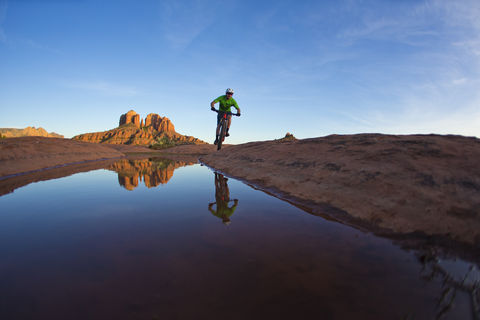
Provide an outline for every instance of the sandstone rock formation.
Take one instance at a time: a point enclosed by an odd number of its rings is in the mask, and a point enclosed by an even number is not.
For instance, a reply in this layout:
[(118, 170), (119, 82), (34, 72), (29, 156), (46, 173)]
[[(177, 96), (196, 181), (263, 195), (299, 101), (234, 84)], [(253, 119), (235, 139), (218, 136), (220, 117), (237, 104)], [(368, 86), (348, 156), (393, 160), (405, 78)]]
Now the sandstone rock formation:
[(334, 135), (321, 138), (259, 142), (236, 145), (202, 157), (200, 161), (222, 172), (248, 181), (262, 188), (279, 192), (287, 197), (308, 201), (319, 210), (332, 211), (335, 216), (339, 211), (344, 219), (358, 219), (370, 226), (377, 226), (397, 234), (421, 232), (429, 236), (440, 235), (458, 241), (480, 246), (480, 140), (472, 137), (429, 135), (411, 135), (401, 136), (374, 134)]
[(29, 127), (31, 126), (28, 127), (23, 129), (7, 128), (0, 128), (0, 133), (2, 133), (5, 137), (9, 138), (16, 137), (33, 136), (52, 137), (59, 138), (63, 138), (65, 137), (54, 132), (48, 133), (44, 128), (40, 127), (37, 129), (34, 127)]
[(161, 139), (165, 136), (174, 141), (181, 143), (206, 144), (204, 141), (191, 136), (182, 135), (175, 132), (157, 132), (150, 127), (145, 130), (136, 127), (132, 124), (129, 125), (103, 132), (89, 133), (75, 136), (72, 139), (80, 141), (109, 144), (117, 144), (140, 145), (148, 146), (157, 142), (157, 139)]
[(107, 167), (107, 169), (118, 173), (119, 184), (127, 190), (132, 191), (137, 187), (142, 180), (147, 188), (151, 188), (159, 186), (161, 184), (166, 184), (172, 177), (175, 169), (193, 164), (195, 163), (190, 163), (178, 162), (161, 158), (152, 158), (148, 159), (123, 159)]
[(164, 117), (163, 118), (158, 115), (159, 114), (149, 113), (145, 119), (145, 126), (152, 126), (153, 129), (159, 132), (175, 132), (174, 126), (168, 118)]
[(207, 144), (205, 142), (194, 137), (180, 134), (176, 132), (174, 126), (168, 118), (159, 116), (158, 114), (150, 113), (145, 119), (140, 119), (140, 115), (131, 110), (125, 114), (121, 115), (118, 128), (103, 132), (97, 132), (78, 135), (71, 139), (95, 143), (118, 144), (141, 145), (151, 145), (155, 143), (160, 139), (165, 137), (177, 143)]
[(140, 115), (135, 112), (136, 111), (131, 110), (125, 114), (122, 114), (119, 121), (119, 126), (121, 126), (129, 123), (133, 123), (136, 127), (140, 127)]

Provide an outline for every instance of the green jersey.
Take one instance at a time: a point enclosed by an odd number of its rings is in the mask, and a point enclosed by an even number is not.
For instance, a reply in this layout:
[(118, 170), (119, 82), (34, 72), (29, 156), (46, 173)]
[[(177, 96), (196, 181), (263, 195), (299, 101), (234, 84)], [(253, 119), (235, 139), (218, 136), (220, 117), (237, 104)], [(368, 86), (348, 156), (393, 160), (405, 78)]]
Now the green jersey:
[(223, 95), (214, 100), (214, 104), (215, 103), (219, 102), (220, 106), (219, 107), (220, 111), (227, 112), (231, 111), (231, 107), (235, 107), (238, 111), (239, 108), (237, 103), (233, 97), (227, 100), (226, 95)]
[(235, 205), (233, 205), (230, 209), (228, 206), (229, 202), (217, 202), (217, 211), (211, 210), (210, 211), (213, 215), (221, 219), (225, 218), (223, 217), (225, 216), (230, 217), (234, 212), (237, 206)]

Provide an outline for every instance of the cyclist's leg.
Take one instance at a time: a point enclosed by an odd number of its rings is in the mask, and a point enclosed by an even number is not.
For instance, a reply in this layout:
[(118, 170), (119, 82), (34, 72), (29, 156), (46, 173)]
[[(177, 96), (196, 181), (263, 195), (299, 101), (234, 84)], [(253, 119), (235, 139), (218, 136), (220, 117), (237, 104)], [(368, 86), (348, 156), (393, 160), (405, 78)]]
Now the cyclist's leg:
[(229, 115), (227, 117), (227, 122), (226, 135), (224, 136), (228, 137), (229, 135), (229, 130), (231, 125), (232, 117), (233, 116)]
[(220, 150), (225, 137), (227, 122), (226, 124), (226, 119), (225, 119), (221, 121), (220, 126), (221, 126), (220, 131), (217, 142), (217, 150)]
[(214, 145), (217, 145), (219, 134), (220, 134), (221, 122), (222, 116), (221, 118), (220, 113), (218, 113), (217, 118), (216, 136), (214, 143)]
[(227, 117), (228, 121), (227, 128), (228, 130), (230, 128), (232, 120), (232, 115), (228, 115)]
[(218, 112), (217, 119), (217, 126), (216, 135), (218, 136), (220, 132), (219, 131), (222, 118), (221, 114), (219, 113)]

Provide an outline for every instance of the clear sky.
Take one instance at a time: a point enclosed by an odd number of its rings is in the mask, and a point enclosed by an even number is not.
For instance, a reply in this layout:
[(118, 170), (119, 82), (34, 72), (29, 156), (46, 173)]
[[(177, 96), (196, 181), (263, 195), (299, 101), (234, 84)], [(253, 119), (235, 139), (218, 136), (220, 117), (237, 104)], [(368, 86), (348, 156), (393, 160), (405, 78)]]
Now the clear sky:
[(229, 143), (235, 143), (282, 138), (288, 131), (300, 139), (334, 134), (376, 133), (395, 134), (413, 134), (420, 133), (457, 134), (480, 137), (480, 0), (388, 0), (368, 1), (240, 0), (234, 1), (186, 0), (133, 1), (127, 0), (0, 0), (0, 127), (23, 128), (29, 126), (41, 127), (69, 137), (88, 132), (105, 131), (116, 127), (121, 114), (134, 110), (143, 118), (150, 112), (169, 117), (178, 132), (213, 143), (216, 114), (210, 111), (210, 102), (232, 87), (243, 116), (233, 119)]

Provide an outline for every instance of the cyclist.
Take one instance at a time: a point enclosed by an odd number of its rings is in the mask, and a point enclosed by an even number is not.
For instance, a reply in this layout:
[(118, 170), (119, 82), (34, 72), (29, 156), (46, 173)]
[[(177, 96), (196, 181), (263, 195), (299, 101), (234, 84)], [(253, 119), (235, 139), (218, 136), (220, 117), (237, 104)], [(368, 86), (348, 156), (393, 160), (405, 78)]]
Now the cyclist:
[[(211, 102), (211, 111), (215, 110), (214, 104), (218, 102), (219, 104), (219, 110), (223, 112), (230, 112), (232, 106), (236, 108), (238, 116), (242, 115), (237, 103), (233, 97), (234, 90), (230, 88), (226, 88), (226, 94), (222, 96), (218, 97), (218, 98)], [(218, 113), (217, 120), (217, 125), (216, 138), (214, 144), (217, 145), (219, 133), (218, 129), (218, 125), (222, 117), (222, 113)], [(231, 125), (231, 115), (227, 115), (228, 120), (227, 127), (225, 136), (228, 137), (229, 135), (229, 129)]]

